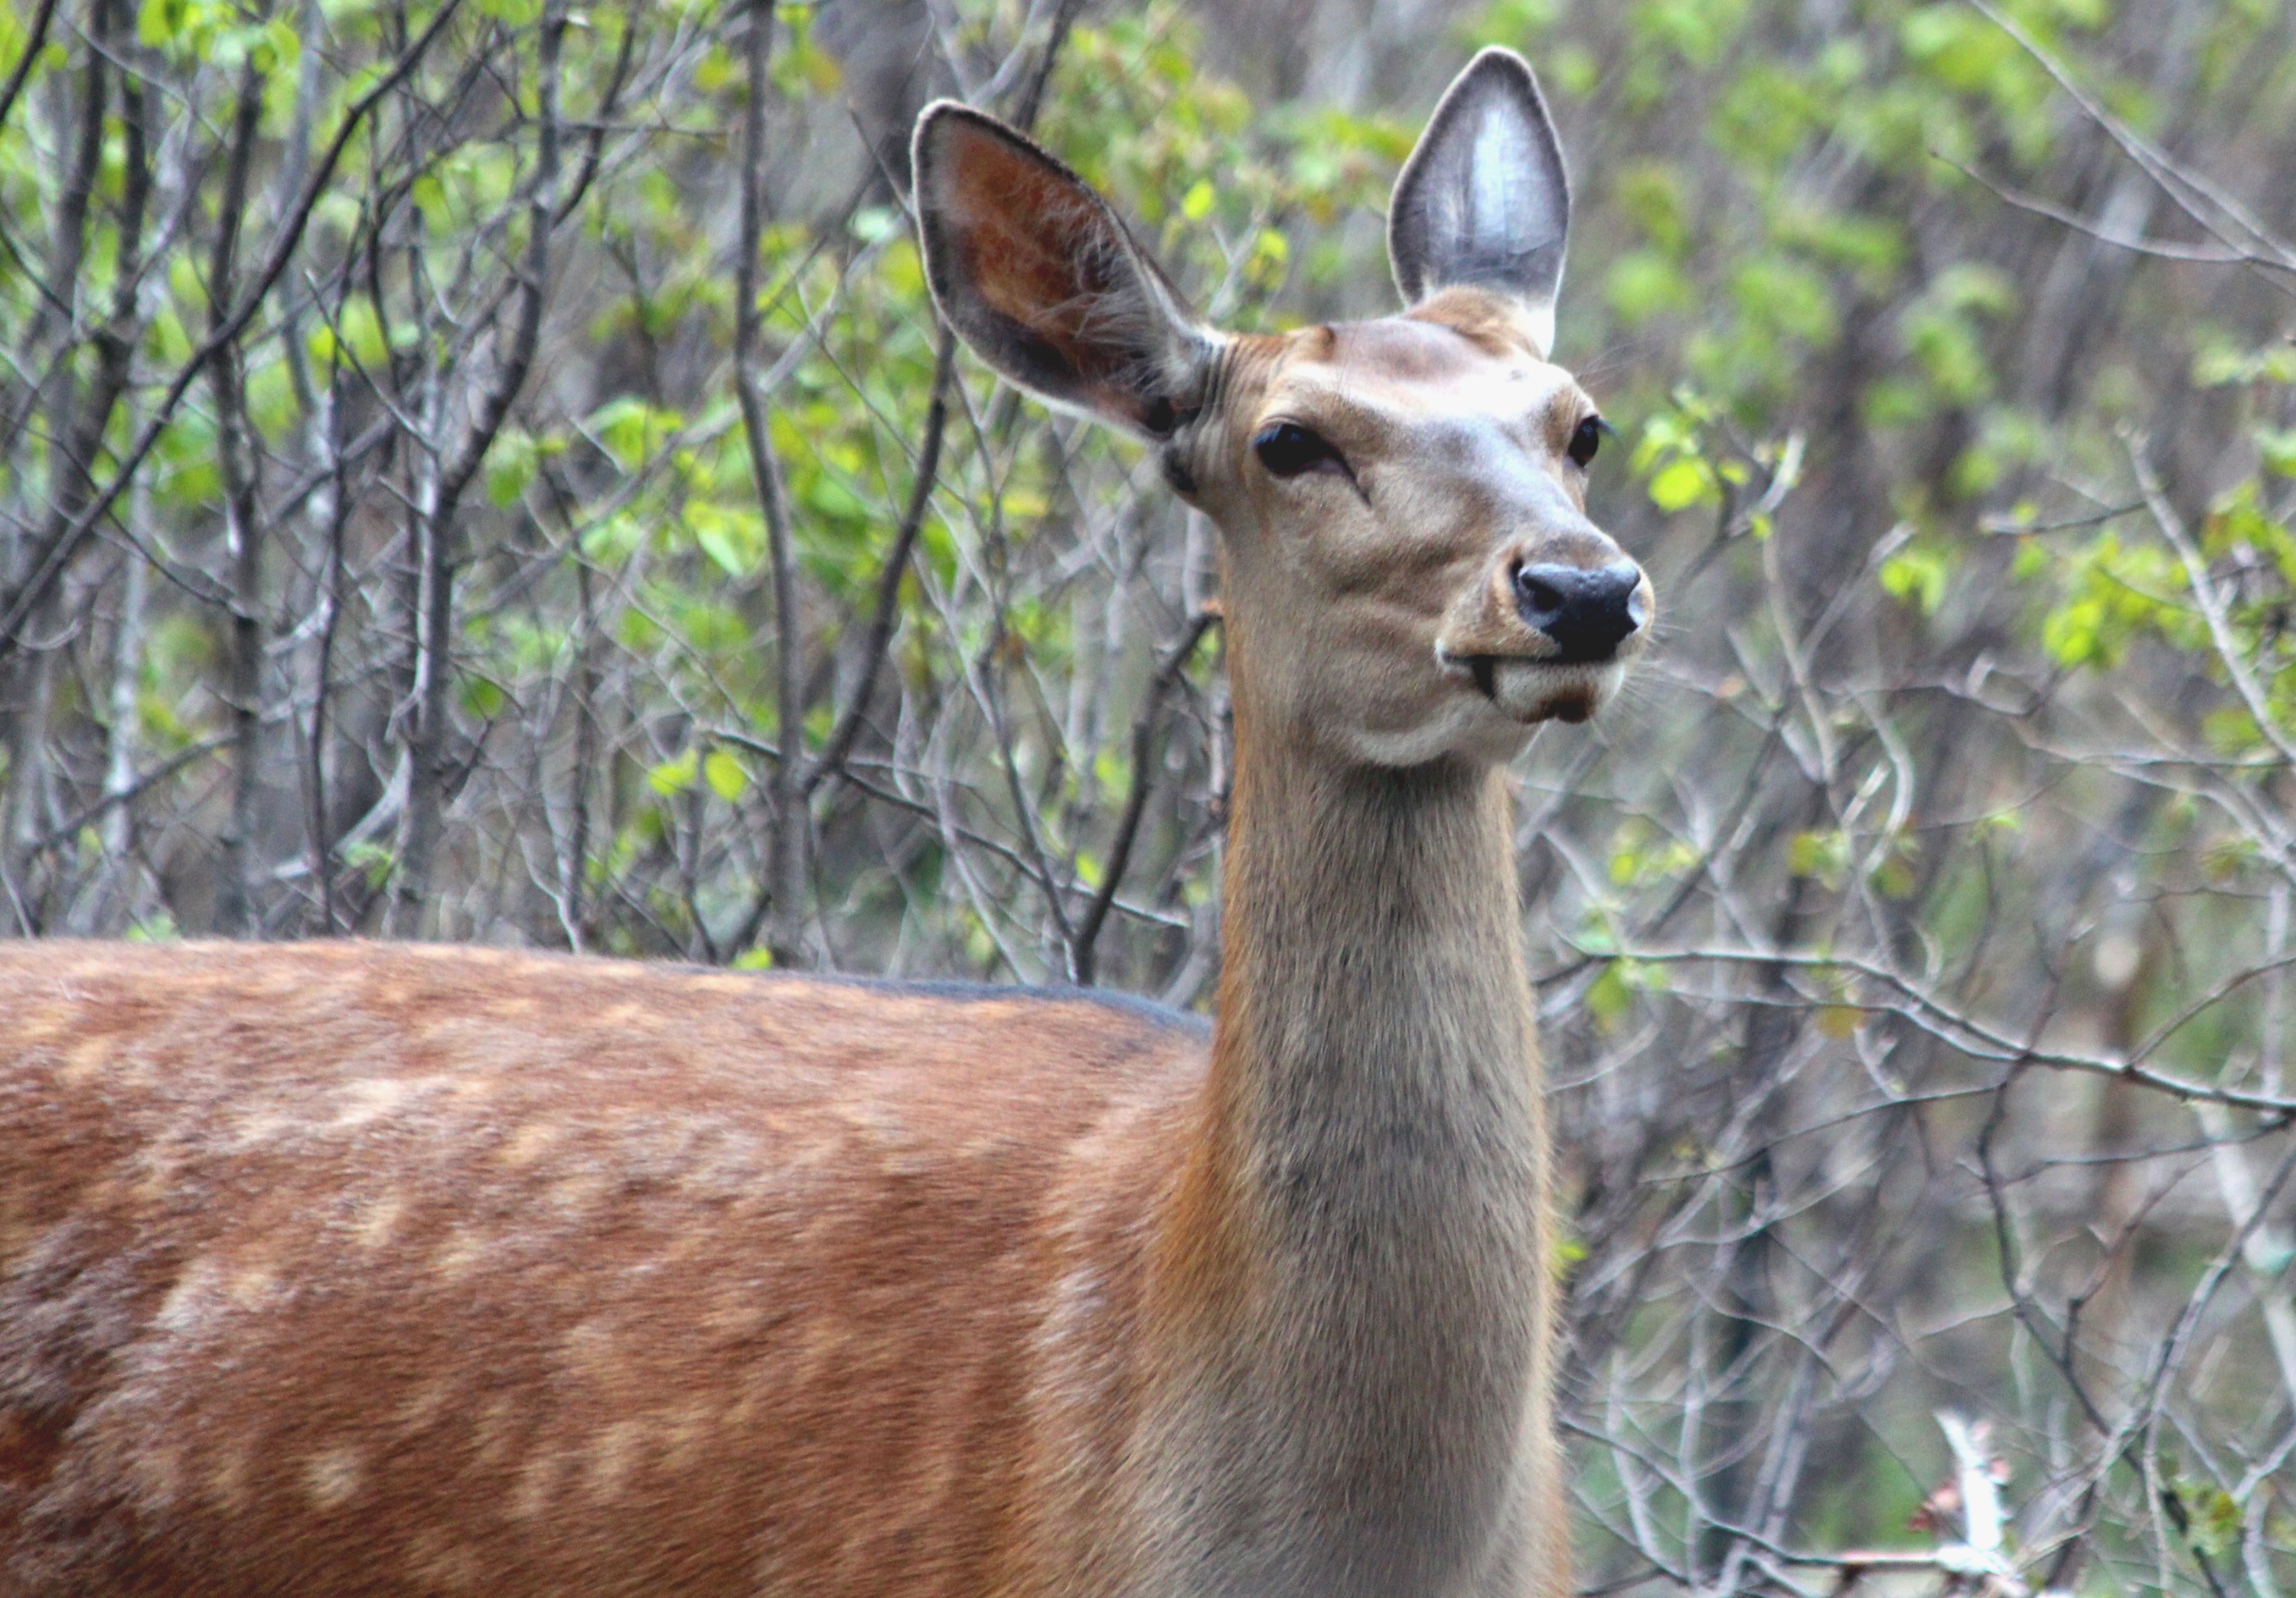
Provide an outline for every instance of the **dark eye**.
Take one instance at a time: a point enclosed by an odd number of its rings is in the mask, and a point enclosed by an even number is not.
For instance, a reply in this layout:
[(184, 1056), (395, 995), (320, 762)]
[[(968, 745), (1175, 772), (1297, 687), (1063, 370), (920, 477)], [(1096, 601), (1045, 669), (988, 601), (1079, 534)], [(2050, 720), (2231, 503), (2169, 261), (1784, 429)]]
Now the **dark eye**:
[(1263, 466), (1278, 478), (1291, 478), (1318, 467), (1345, 472), (1345, 464), (1338, 451), (1318, 434), (1297, 423), (1281, 422), (1267, 429), (1254, 439), (1253, 447)]
[(1610, 430), (1609, 425), (1598, 416), (1588, 416), (1581, 421), (1575, 429), (1569, 444), (1567, 452), (1573, 462), (1584, 469), (1597, 455), (1603, 434)]

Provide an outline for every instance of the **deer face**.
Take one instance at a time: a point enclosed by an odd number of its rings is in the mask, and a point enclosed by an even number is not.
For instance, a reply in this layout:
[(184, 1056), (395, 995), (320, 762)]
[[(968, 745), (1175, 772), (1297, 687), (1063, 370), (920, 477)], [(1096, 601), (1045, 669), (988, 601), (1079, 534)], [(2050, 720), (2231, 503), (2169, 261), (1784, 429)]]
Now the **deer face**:
[(1359, 763), (1407, 766), (1442, 758), (1506, 759), (1543, 719), (1586, 720), (1613, 696), (1647, 635), (1654, 605), (1647, 577), (1585, 514), (1586, 469), (1602, 438), (1597, 410), (1569, 373), (1548, 362), (1569, 196), (1552, 127), (1528, 67), (1509, 52), (1486, 51), (1454, 83), (1398, 181), (1390, 211), (1390, 255), (1408, 308), (1402, 316), (1266, 337), (1228, 337), (1199, 325), (1097, 195), (1019, 135), (960, 107), (935, 106), (921, 119), (915, 150), (918, 208), (930, 279), (945, 315), (981, 356), (1018, 382), (1144, 436), (1162, 448), (1168, 479), (1223, 529), (1231, 660), (1240, 708)]
[(1652, 605), (1647, 578), (1585, 515), (1586, 465), (1600, 438), (1597, 410), (1568, 373), (1540, 358), (1507, 302), (1481, 290), (1453, 288), (1404, 316), (1234, 343), (1231, 411), (1202, 437), (1176, 440), (1199, 501), (1226, 532), (1228, 608), (1266, 708), (1376, 765), (1411, 765), (1448, 754), (1506, 758), (1540, 719), (1583, 720), (1613, 695), (1645, 635)]

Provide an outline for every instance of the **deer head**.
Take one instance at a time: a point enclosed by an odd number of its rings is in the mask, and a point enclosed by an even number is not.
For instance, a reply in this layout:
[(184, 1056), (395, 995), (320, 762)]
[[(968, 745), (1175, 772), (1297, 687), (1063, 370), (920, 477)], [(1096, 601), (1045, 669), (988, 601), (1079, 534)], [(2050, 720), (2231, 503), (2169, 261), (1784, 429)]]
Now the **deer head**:
[(947, 102), (927, 110), (914, 136), (915, 198), (928, 278), (944, 317), (991, 367), (1048, 401), (1120, 427), (1160, 448), (1167, 480), (1223, 529), (1226, 618), (1238, 708), (1263, 734), (1303, 740), (1342, 762), (1406, 767), (1448, 757), (1492, 763), (1513, 756), (1543, 719), (1585, 720), (1612, 697), (1648, 635), (1654, 603), (1647, 577), (1586, 514), (1587, 471), (1604, 430), (1597, 408), (1570, 373), (1549, 361), (1570, 201), (1554, 131), (1529, 67), (1511, 51), (1484, 50), (1451, 86), (1396, 184), (1389, 220), (1390, 259), (1406, 308), (1398, 316), (1262, 336), (1226, 334), (1201, 324), (1103, 200), (1054, 157), (989, 117)]

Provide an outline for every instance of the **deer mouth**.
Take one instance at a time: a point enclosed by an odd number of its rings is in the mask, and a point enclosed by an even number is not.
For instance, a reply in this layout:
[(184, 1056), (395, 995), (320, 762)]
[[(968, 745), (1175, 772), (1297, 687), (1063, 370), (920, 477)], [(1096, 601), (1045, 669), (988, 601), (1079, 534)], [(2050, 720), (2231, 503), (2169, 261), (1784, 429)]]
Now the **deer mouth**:
[(1526, 725), (1553, 719), (1576, 724), (1588, 720), (1615, 694), (1625, 676), (1625, 661), (1615, 657), (1601, 661), (1565, 661), (1520, 655), (1486, 653), (1457, 655), (1438, 649), (1438, 660), (1445, 673), (1469, 684), (1500, 714)]

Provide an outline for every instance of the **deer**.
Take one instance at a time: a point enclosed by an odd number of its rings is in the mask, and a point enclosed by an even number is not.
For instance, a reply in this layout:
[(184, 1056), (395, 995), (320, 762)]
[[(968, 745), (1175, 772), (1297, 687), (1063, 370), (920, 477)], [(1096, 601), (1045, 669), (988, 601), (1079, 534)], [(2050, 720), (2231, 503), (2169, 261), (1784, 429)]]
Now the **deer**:
[(1217, 524), (1235, 745), (1219, 976), (1210, 1022), (1103, 992), (809, 977), (418, 943), (7, 943), (0, 955), (0, 1594), (35, 1596), (800, 1594), (841, 1598), (1510, 1598), (1570, 1590), (1564, 1471), (1552, 1414), (1559, 1287), (1547, 1128), (1513, 854), (1507, 764), (1546, 721), (1584, 722), (1611, 702), (1653, 624), (1651, 581), (1585, 509), (1600, 412), (1551, 355), (1570, 195), (1557, 136), (1529, 66), (1496, 47), (1474, 57), (1443, 96), (1392, 191), (1388, 245), (1404, 308), (1387, 317), (1246, 336), (1204, 326), (1104, 199), (1027, 136), (956, 102), (927, 107), (913, 138), (914, 209), (938, 312), (995, 373), (1144, 441), (1175, 493)]

